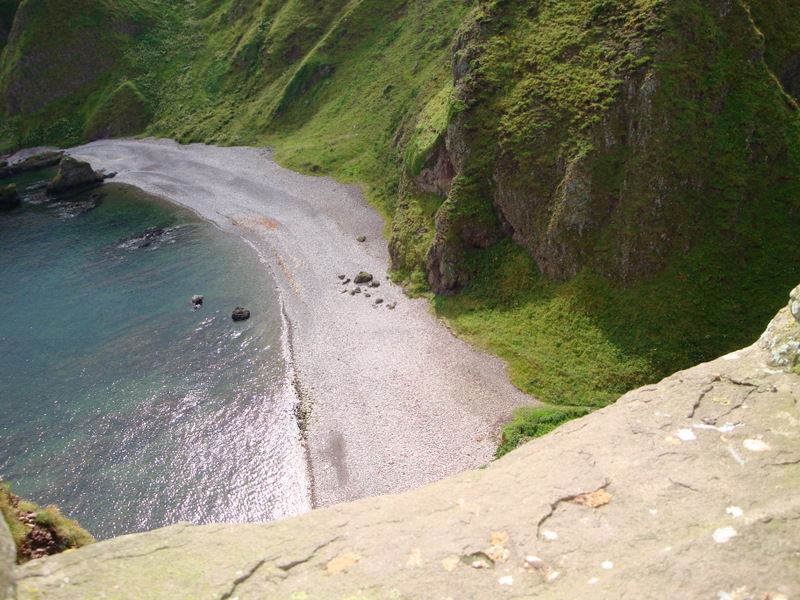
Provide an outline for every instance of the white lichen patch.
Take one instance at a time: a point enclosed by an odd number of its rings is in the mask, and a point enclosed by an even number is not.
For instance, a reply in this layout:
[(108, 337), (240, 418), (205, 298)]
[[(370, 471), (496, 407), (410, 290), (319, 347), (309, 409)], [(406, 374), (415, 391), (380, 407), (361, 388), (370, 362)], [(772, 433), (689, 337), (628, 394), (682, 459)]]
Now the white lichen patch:
[(599, 582), (600, 581), (599, 578), (595, 577), (591, 577), (587, 582), (587, 584), (592, 585), (593, 585)]
[(600, 566), (604, 569), (609, 570), (614, 568), (614, 563), (611, 561), (603, 561)]
[(553, 541), (557, 540), (559, 536), (556, 532), (549, 530), (542, 530), (541, 535), (545, 540), (549, 541)]
[(730, 515), (734, 518), (737, 518), (742, 516), (743, 515), (743, 511), (740, 507), (736, 506), (730, 506), (726, 508), (726, 513)]
[(715, 542), (719, 544), (726, 543), (738, 535), (737, 531), (731, 526), (727, 526), (725, 527), (716, 529), (712, 536)]
[(761, 452), (770, 450), (770, 446), (762, 440), (758, 439), (744, 439), (743, 444), (744, 448), (752, 452)]
[(738, 353), (734, 352), (732, 352), (722, 357), (723, 360), (738, 360), (740, 357)]
[(682, 441), (693, 441), (697, 439), (695, 433), (690, 429), (681, 429), (676, 433), (676, 437)]
[(500, 585), (506, 585), (510, 586), (513, 585), (514, 581), (513, 576), (510, 575), (499, 578), (498, 581)]

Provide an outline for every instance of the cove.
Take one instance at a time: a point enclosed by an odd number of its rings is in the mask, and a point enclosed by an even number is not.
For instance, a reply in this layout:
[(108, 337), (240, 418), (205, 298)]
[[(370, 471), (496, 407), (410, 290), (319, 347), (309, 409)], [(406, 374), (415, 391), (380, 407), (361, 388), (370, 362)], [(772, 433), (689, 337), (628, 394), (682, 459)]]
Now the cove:
[[(43, 504), (55, 503), (100, 539), (184, 521), (195, 523), (264, 521), (300, 513), (309, 508), (305, 461), (294, 414), (295, 398), (285, 354), (285, 333), (276, 286), (251, 246), (190, 213), (132, 187), (112, 183), (66, 200), (46, 199), (40, 190), (25, 190), (23, 208), (0, 216), (0, 462), (0, 472), (18, 494)], [(237, 324), (229, 318), (235, 306), (247, 306), (254, 316)], [(204, 295), (203, 307), (193, 312), (189, 299), (194, 294)], [(16, 181), (22, 191), (34, 184), (30, 175)]]

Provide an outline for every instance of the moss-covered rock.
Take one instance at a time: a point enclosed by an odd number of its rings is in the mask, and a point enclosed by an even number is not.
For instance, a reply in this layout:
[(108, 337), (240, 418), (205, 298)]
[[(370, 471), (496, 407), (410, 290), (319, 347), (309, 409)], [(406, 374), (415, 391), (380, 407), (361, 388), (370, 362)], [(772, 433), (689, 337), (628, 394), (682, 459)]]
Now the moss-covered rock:
[(84, 161), (80, 161), (69, 156), (64, 156), (61, 160), (57, 173), (47, 186), (47, 192), (53, 194), (58, 194), (73, 190), (77, 188), (84, 188), (99, 184), (103, 181), (103, 176), (93, 170), (90, 164)]

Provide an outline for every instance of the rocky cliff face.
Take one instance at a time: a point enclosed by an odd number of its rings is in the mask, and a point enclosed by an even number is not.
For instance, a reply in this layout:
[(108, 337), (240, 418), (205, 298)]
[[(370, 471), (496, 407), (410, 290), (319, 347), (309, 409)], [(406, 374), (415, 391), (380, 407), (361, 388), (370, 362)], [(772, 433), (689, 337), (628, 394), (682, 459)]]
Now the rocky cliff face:
[[(464, 251), (486, 247), (498, 239), (499, 227), (530, 252), (542, 273), (555, 280), (571, 279), (584, 268), (623, 281), (635, 281), (661, 271), (671, 260), (701, 246), (720, 233), (742, 249), (766, 233), (751, 231), (755, 214), (780, 209), (793, 221), (798, 215), (796, 174), (800, 165), (796, 155), (797, 107), (796, 100), (798, 41), (761, 31), (775, 27), (775, 8), (792, 22), (800, 20), (799, 10), (781, 2), (720, 2), (645, 2), (489, 3), (477, 9), (455, 45), (453, 68), (456, 99), (465, 112), (444, 130), (438, 148), (430, 154), (423, 173), (437, 173), (444, 154), (455, 167), (448, 181), (433, 187), (447, 198), (436, 219), (436, 235), (427, 258), (430, 283), (437, 292), (448, 293), (470, 279)], [(417, 185), (426, 191), (435, 191), (430, 185)]]
[(795, 290), (789, 307), (780, 311), (758, 343), (629, 393), (612, 406), (567, 425), (515, 451), (486, 468), (399, 495), (365, 499), (269, 524), (180, 526), (114, 539), (26, 565), (16, 572), (20, 599), (171, 598), (553, 598), (653, 598), (790, 599), (800, 594), (797, 566), (797, 521), (800, 515), (800, 376), (796, 373), (800, 349), (800, 287)]

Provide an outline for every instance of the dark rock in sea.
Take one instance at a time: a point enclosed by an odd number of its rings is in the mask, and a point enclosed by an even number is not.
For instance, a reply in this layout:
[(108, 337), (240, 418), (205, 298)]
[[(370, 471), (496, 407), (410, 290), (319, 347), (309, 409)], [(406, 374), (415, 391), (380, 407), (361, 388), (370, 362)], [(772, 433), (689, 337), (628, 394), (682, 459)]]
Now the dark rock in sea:
[(203, 303), (204, 297), (201, 295), (196, 295), (198, 294), (191, 296), (191, 303), (195, 308), (199, 308)]
[(232, 313), (232, 321), (244, 321), (250, 318), (250, 311), (242, 307), (236, 307)]
[(366, 236), (362, 235), (361, 235), (356, 238), (356, 240), (360, 243), (362, 243), (366, 241)]
[(103, 180), (108, 179), (114, 178), (117, 174), (117, 172), (116, 171), (106, 172), (101, 170), (97, 172), (103, 179)]
[(63, 156), (63, 152), (47, 152), (34, 155), (20, 161), (0, 167), (0, 179), (13, 176), (25, 172), (53, 166), (59, 163)]
[(148, 228), (141, 232), (127, 237), (120, 240), (119, 246), (121, 247), (138, 249), (150, 247), (153, 242), (159, 241), (167, 233), (174, 230), (174, 228), (156, 226)]
[(103, 181), (103, 176), (99, 173), (94, 171), (89, 163), (83, 161), (79, 161), (69, 156), (64, 156), (61, 160), (57, 174), (50, 183), (47, 188), (48, 193), (53, 194), (58, 194), (80, 188), (88, 187), (99, 184)]
[(0, 188), (0, 210), (10, 210), (19, 207), (21, 203), (21, 199), (15, 184), (10, 184)]
[(370, 273), (362, 271), (355, 276), (354, 281), (355, 284), (367, 283), (373, 280), (373, 277)]

